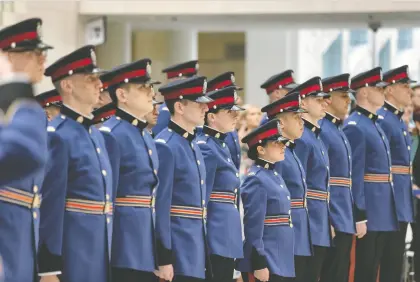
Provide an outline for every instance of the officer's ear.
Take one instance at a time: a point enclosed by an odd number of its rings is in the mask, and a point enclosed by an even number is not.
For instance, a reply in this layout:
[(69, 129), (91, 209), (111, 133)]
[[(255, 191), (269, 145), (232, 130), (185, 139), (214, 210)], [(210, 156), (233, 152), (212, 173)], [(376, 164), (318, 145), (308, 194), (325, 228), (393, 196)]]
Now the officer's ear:
[(179, 100), (174, 103), (174, 113), (179, 113), (177, 114), (183, 115), (185, 110), (185, 107), (183, 103)]
[(128, 100), (128, 98), (126, 90), (124, 88), (120, 88), (120, 87), (115, 90), (115, 92), (116, 96), (119, 102), (124, 103), (126, 103)]
[(73, 83), (70, 78), (71, 78), (70, 76), (69, 78), (65, 78), (61, 80), (56, 83), (56, 88), (58, 92), (62, 95), (65, 93), (71, 93), (73, 88)]
[(265, 148), (262, 146), (257, 146), (256, 150), (257, 152), (258, 157), (264, 157), (266, 153)]

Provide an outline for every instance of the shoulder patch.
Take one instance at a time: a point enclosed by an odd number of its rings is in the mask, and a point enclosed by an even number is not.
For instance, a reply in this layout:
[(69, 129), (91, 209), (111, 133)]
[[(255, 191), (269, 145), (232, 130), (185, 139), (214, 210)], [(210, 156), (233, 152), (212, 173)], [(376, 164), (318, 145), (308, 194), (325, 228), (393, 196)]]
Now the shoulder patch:
[(349, 120), (348, 125), (355, 125), (358, 124), (354, 121), (350, 121)]
[(55, 127), (51, 126), (48, 126), (47, 128), (47, 132), (55, 132), (56, 131)]
[(169, 111), (167, 107), (162, 107), (164, 108), (160, 109), (162, 111)]
[(111, 132), (111, 129), (109, 127), (103, 126), (99, 128), (100, 131), (107, 132)]
[(156, 139), (155, 142), (166, 144), (166, 140), (162, 139)]

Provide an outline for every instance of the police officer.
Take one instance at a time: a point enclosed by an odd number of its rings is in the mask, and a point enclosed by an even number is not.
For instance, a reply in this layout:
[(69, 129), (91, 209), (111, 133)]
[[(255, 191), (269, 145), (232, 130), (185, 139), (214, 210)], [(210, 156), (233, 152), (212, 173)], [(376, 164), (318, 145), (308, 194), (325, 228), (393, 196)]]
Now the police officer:
[(303, 132), (303, 121), (301, 117), (302, 113), (306, 111), (301, 108), (301, 100), (299, 92), (290, 92), (284, 97), (262, 108), (262, 112), (265, 112), (270, 120), (278, 118), (283, 136), (290, 140), (286, 143), (285, 160), (280, 162), (275, 163), (275, 169), (282, 177), (291, 195), (291, 213), (294, 229), (294, 244), (295, 281), (300, 282), (305, 282), (305, 275), (310, 257), (312, 254), (312, 248), (310, 232), (309, 219), (306, 203), (307, 203), (306, 194), (306, 176), (300, 161), (295, 152), (295, 145), (294, 141), (302, 136)]
[[(243, 90), (243, 88), (236, 85), (235, 82), (235, 77), (234, 72), (230, 71), (221, 74), (208, 81), (208, 86), (207, 91), (210, 92), (216, 90), (222, 89), (227, 87), (234, 86), (237, 91)], [(241, 149), (240, 142), (236, 128), (236, 123), (235, 125), (235, 129), (227, 134), (225, 141), (229, 149), (231, 156), (233, 162), (238, 170), (240, 169), (241, 157)]]
[(282, 136), (279, 121), (273, 120), (254, 130), (241, 140), (249, 146), (248, 157), (256, 162), (250, 169), (241, 187), (241, 194), (244, 210), (244, 259), (239, 260), (238, 268), (242, 273), (242, 277), (245, 282), (262, 281), (276, 282), (281, 281), (292, 281), (295, 275), (294, 266), (294, 237), (291, 216), (290, 194), (280, 174), (274, 169), (275, 163), (284, 160), (285, 143), (289, 140)]
[[(267, 79), (260, 87), (265, 90), (269, 98), (269, 103), (272, 103), (280, 99), (286, 95), (290, 90), (298, 86), (294, 80), (293, 74), (293, 70), (287, 70), (281, 73), (276, 74)], [(262, 116), (261, 125), (269, 120), (266, 114)]]
[(407, 126), (402, 119), (404, 108), (410, 104), (412, 91), (409, 84), (415, 82), (409, 78), (408, 71), (408, 66), (406, 65), (390, 70), (383, 75), (384, 81), (391, 84), (385, 88), (385, 104), (378, 112), (378, 123), (383, 130), (390, 144), (391, 159), (392, 165), (391, 169), (395, 190), (395, 199), (397, 216), (399, 223), (399, 230), (396, 232), (391, 232), (386, 245), (380, 264), (380, 282), (400, 281), (402, 275), (403, 258), (405, 247), (405, 241), (408, 222), (409, 223), (413, 222), (414, 217), (412, 195), (411, 167), (410, 154), (411, 139)]
[(0, 108), (4, 116), (4, 122), (1, 126), (0, 137), (0, 223), (0, 253), (3, 257), (2, 274), (4, 281), (14, 281), (18, 282), (35, 281), (36, 273), (36, 255), (38, 246), (40, 190), (44, 175), (45, 165), (48, 157), (46, 128), (47, 120), (44, 112), (35, 100), (32, 85), (42, 81), (47, 50), (52, 48), (41, 41), (42, 23), (40, 19), (35, 18), (26, 20), (0, 30)]
[(353, 92), (350, 88), (350, 74), (342, 74), (340, 75), (326, 78), (322, 80), (323, 90), (332, 96), (326, 100), (328, 104), (327, 108), (326, 115), (320, 122), (321, 131), (320, 136), (325, 148), (325, 154), (328, 154), (330, 165), (330, 209), (331, 221), (335, 235), (334, 240), (334, 247), (329, 248), (321, 274), (321, 282), (347, 282), (349, 273), (350, 258), (353, 236), (356, 232), (353, 214), (353, 200), (351, 190), (351, 182), (352, 164), (350, 144), (342, 130), (343, 121), (348, 112), (350, 101), (349, 93)]
[(321, 130), (318, 123), (325, 115), (326, 104), (325, 98), (330, 96), (323, 91), (320, 77), (314, 77), (293, 89), (299, 92), (302, 99), (302, 108), (308, 112), (303, 114), (304, 124), (304, 131), (302, 137), (296, 140), (296, 154), (299, 158), (306, 173), (308, 207), (310, 223), (311, 237), (313, 248), (313, 256), (310, 257), (305, 276), (305, 281), (309, 282), (314, 281), (318, 281), (321, 269), (324, 262), (327, 250), (331, 245), (331, 228), (329, 204), (329, 161), (324, 145), (320, 137)]
[(391, 231), (398, 231), (398, 225), (397, 216), (395, 208), (394, 191), (391, 173), (391, 164), (389, 144), (385, 134), (378, 124), (376, 112), (384, 103), (384, 95), (381, 87), (388, 85), (382, 81), (382, 69), (378, 67), (357, 75), (351, 79), (351, 89), (357, 91), (356, 96), (357, 106), (354, 111), (345, 122), (343, 130), (349, 141), (352, 151), (352, 189), (355, 206), (356, 233), (357, 237), (356, 246), (355, 281), (361, 281), (372, 282), (376, 281), (380, 259), (386, 247), (385, 243)]
[(61, 97), (57, 91), (58, 90), (52, 89), (54, 90), (47, 91), (35, 96), (35, 98), (44, 109), (48, 119), (50, 121), (56, 117), (60, 112), (60, 108), (62, 104), (62, 100)]
[(114, 222), (111, 262), (113, 270), (112, 281), (141, 281), (150, 282), (158, 280), (154, 274), (156, 258), (154, 235), (154, 209), (156, 188), (158, 183), (157, 175), (158, 163), (156, 149), (153, 139), (146, 130), (147, 123), (144, 119), (146, 114), (153, 109), (153, 84), (157, 82), (151, 80), (151, 60), (144, 59), (115, 68), (106, 74), (112, 78), (108, 87), (112, 100), (117, 106), (115, 116), (104, 122), (101, 131), (108, 131), (117, 141), (121, 155), (119, 163), (120, 167), (119, 172), (117, 194), (115, 201)]
[(159, 168), (158, 172), (159, 184), (157, 195), (157, 200), (160, 204), (156, 206), (156, 229), (159, 270), (158, 276), (166, 280), (171, 280), (174, 274), (174, 281), (179, 282), (201, 281), (205, 279), (206, 263), (206, 174), (204, 162), (200, 149), (194, 140), (195, 138), (194, 129), (199, 125), (204, 123), (204, 118), (208, 108), (206, 103), (213, 101), (203, 94), (206, 92), (206, 77), (198, 76), (172, 82), (159, 89), (171, 114), (171, 119), (167, 128), (155, 137), (159, 161)]
[(162, 102), (156, 101), (154, 97), (153, 102), (153, 110), (146, 115), (145, 118), (147, 124), (146, 128), (150, 135), (154, 138), (153, 128), (157, 123), (159, 112), (159, 107), (164, 103)]
[(52, 278), (62, 271), (62, 279), (67, 282), (108, 281), (109, 277), (109, 266), (112, 229), (112, 173), (103, 137), (97, 128), (92, 125), (91, 113), (98, 99), (101, 83), (99, 79), (94, 47), (87, 45), (61, 58), (46, 69), (45, 76), (50, 76), (63, 101), (61, 109), (61, 115), (51, 121), (48, 127), (50, 142), (50, 155), (52, 156), (43, 186), (45, 193), (42, 209), (40, 236), (39, 266), (41, 275), (47, 275), (40, 281), (59, 281)]
[[(191, 77), (197, 75), (198, 69), (199, 69), (199, 65), (197, 60), (193, 60), (181, 63), (166, 68), (161, 71), (166, 74), (168, 82)], [(156, 135), (162, 131), (162, 130), (168, 126), (171, 116), (171, 115), (165, 103), (163, 103), (159, 109), (159, 114), (157, 123), (153, 129), (154, 134)]]
[[(207, 281), (222, 282), (231, 282), (233, 276), (235, 259), (243, 257), (242, 243), (241, 220), (238, 208), (238, 201), (240, 181), (238, 171), (233, 162), (232, 157), (226, 144), (227, 133), (232, 132), (235, 128), (238, 116), (238, 111), (244, 110), (235, 104), (237, 95), (235, 86), (230, 86), (217, 90), (206, 93), (214, 101), (208, 104), (209, 110), (206, 115), (205, 122), (201, 135), (197, 137), (197, 142), (203, 155), (206, 172), (206, 200), (208, 207), (207, 229), (210, 258), (212, 266), (213, 276)], [(226, 229), (231, 231), (226, 233)]]

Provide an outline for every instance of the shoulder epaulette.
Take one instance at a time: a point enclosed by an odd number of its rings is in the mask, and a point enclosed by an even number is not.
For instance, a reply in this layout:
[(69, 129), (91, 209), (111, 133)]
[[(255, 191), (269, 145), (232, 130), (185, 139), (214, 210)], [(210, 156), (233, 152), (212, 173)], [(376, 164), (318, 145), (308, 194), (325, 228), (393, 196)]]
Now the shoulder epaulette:
[(99, 128), (100, 131), (107, 132), (111, 132), (111, 129), (109, 127), (103, 126)]

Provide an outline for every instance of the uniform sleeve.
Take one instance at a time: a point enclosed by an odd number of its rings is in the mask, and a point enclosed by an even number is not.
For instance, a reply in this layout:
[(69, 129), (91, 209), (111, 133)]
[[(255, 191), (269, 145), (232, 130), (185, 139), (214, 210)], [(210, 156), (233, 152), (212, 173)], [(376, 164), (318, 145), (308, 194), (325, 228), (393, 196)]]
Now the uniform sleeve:
[[(8, 113), (6, 114), (8, 123), (2, 126), (0, 130), (0, 186), (12, 181), (17, 180), (44, 167), (47, 161), (47, 130), (46, 132), (47, 123), (46, 116), (41, 107), (33, 102), (17, 102), (10, 107)], [(0, 88), (0, 96), (3, 94)]]
[(366, 214), (366, 209), (364, 189), (365, 160), (366, 158), (366, 146), (363, 132), (356, 126), (352, 125), (344, 127), (343, 131), (349, 141), (351, 147), (352, 153), (352, 191), (355, 204), (355, 221), (359, 222), (367, 219)]
[(244, 225), (244, 229), (245, 241), (252, 245), (251, 260), (252, 269), (255, 270), (263, 269), (268, 267), (263, 241), (264, 225), (267, 203), (267, 197), (266, 190), (261, 187), (262, 186), (260, 182), (255, 176), (246, 180), (241, 190), (242, 191), (241, 195), (243, 203), (244, 213), (244, 217), (243, 221)]
[(217, 156), (215, 155), (216, 153), (211, 149), (210, 145), (196, 142), (200, 148), (205, 163), (206, 175), (206, 202), (208, 203), (211, 194), (213, 190), (214, 182), (218, 164)]
[(120, 162), (121, 157), (120, 153), (121, 151), (118, 143), (115, 137), (110, 133), (101, 131), (104, 137), (105, 145), (107, 151), (111, 166), (112, 170), (113, 189), (112, 192), (112, 201), (114, 202), (117, 194), (118, 182), (119, 184)]
[(50, 158), (47, 166), (47, 170), (42, 189), (43, 198), (40, 211), (41, 215), (39, 235), (39, 252), (38, 256), (39, 270), (40, 275), (47, 273), (62, 271), (62, 261), (61, 256), (63, 232), (63, 226), (68, 176), (69, 149), (67, 143), (54, 131), (49, 134), (49, 146)]
[(159, 113), (157, 123), (152, 129), (153, 132), (156, 137), (163, 129), (164, 129), (168, 126), (170, 119), (170, 113), (166, 106), (167, 105), (161, 105), (163, 106), (159, 109)]
[(158, 265), (165, 265), (172, 264), (171, 228), (170, 212), (172, 201), (172, 195), (174, 180), (175, 164), (173, 154), (170, 148), (165, 144), (156, 141), (156, 146), (158, 154), (159, 164), (158, 177), (159, 181), (156, 199), (156, 235), (158, 258)]
[(294, 151), (297, 156), (299, 159), (305, 172), (307, 172), (309, 162), (310, 154), (311, 156), (311, 152), (310, 148), (312, 148), (306, 144), (304, 140), (300, 139), (297, 139), (295, 142), (296, 145)]

